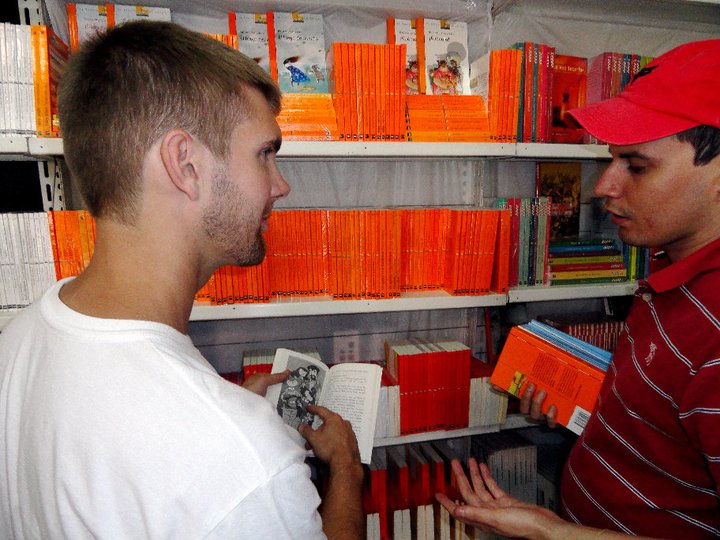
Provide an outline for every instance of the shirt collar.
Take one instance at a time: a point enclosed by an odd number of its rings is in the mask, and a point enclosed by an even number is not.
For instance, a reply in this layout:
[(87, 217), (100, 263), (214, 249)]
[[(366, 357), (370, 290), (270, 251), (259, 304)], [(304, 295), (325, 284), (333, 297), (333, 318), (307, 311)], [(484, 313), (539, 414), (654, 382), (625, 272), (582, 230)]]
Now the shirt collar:
[(653, 273), (649, 276), (647, 281), (654, 291), (659, 292), (664, 292), (681, 286), (687, 283), (701, 273), (713, 269), (720, 268), (720, 237), (709, 244), (698, 250), (686, 257), (675, 263), (669, 264)]

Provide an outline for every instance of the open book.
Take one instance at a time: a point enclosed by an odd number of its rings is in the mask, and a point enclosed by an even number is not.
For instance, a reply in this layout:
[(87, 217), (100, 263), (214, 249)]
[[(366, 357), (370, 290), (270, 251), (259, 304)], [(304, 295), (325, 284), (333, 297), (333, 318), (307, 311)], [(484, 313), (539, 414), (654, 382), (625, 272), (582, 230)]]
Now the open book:
[[(330, 367), (310, 356), (286, 349), (280, 348), (276, 352), (271, 373), (278, 373), (287, 369), (291, 372), (289, 378), (281, 384), (270, 387), (267, 392), (267, 397), (276, 407), (279, 414), (290, 427), (297, 428), (302, 422), (317, 428), (322, 420), (307, 411), (307, 405), (311, 404), (325, 407), (339, 414), (346, 420), (350, 421), (358, 442), (362, 463), (370, 464), (373, 445), (382, 370), (379, 365), (368, 363), (351, 363), (337, 364)], [(298, 431), (292, 430), (296, 435), (299, 443), (305, 444)]]

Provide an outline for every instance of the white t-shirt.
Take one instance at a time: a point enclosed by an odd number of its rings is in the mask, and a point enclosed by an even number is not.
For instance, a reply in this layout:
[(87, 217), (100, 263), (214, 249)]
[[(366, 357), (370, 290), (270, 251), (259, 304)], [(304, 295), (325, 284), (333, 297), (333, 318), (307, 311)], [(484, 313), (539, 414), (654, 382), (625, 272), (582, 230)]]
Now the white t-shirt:
[(141, 321), (97, 319), (71, 310), (58, 299), (61, 281), (13, 320), (0, 335), (0, 535), (4, 538), (138, 539), (261, 538), (324, 538), (317, 508), (320, 501), (304, 461), (305, 451), (291, 440), (282, 421), (267, 400), (222, 379), (195, 348), (188, 337), (163, 324)]

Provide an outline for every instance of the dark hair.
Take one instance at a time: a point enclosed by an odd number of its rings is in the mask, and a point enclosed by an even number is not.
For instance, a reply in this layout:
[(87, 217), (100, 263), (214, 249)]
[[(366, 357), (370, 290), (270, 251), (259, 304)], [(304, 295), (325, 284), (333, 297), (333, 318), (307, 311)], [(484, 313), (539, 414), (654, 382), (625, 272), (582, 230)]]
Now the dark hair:
[(73, 180), (78, 187), (91, 213), (96, 217), (110, 216), (130, 224), (135, 220), (143, 161), (148, 150), (169, 131), (177, 128), (184, 129), (203, 143), (219, 158), (226, 158), (229, 152), (230, 133), (253, 112), (247, 110), (245, 95), (249, 87), (259, 90), (276, 114), (280, 109), (280, 92), (270, 76), (251, 59), (213, 39), (168, 22), (145, 21), (122, 24), (90, 40), (71, 56), (60, 82), (59, 95), (60, 126), (63, 134), (65, 158)]
[(689, 142), (695, 150), (695, 155), (694, 164), (697, 166), (707, 164), (720, 154), (720, 128), (707, 125), (700, 125), (679, 133), (675, 135), (680, 141)]

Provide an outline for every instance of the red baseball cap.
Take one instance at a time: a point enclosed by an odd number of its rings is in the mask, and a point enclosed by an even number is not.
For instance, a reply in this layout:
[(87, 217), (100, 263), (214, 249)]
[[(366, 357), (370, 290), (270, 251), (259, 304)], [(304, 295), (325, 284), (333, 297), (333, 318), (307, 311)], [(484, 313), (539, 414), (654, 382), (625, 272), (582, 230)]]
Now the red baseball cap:
[(569, 112), (590, 134), (600, 140), (615, 145), (628, 145), (641, 143), (666, 137), (699, 125), (708, 125), (720, 128), (720, 38), (683, 44), (656, 58), (638, 73), (619, 95)]

